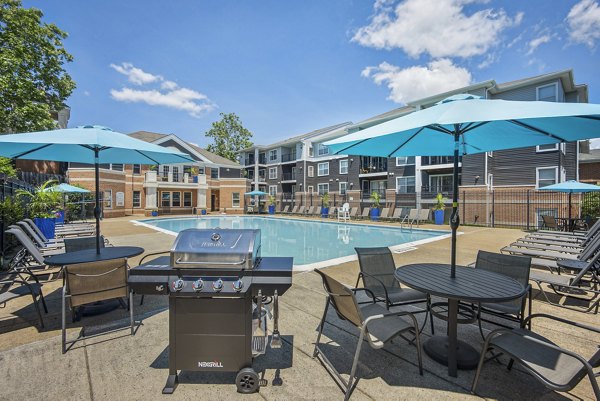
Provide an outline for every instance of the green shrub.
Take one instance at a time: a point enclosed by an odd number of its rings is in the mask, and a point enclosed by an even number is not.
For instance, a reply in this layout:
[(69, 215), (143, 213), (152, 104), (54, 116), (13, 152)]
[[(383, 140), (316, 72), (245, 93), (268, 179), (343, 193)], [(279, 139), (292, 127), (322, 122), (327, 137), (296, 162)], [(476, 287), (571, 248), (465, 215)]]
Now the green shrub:
[(25, 216), (25, 211), (23, 205), (19, 200), (14, 197), (6, 197), (4, 201), (0, 202), (0, 218), (4, 223), (5, 228), (22, 220)]
[(58, 192), (50, 191), (44, 191), (48, 188), (52, 187), (56, 182), (55, 180), (49, 180), (37, 188), (33, 191), (22, 190), (18, 190), (16, 194), (19, 200), (25, 200), (27, 203), (27, 207), (30, 217), (35, 218), (50, 218), (56, 216), (56, 211), (60, 209), (62, 194)]

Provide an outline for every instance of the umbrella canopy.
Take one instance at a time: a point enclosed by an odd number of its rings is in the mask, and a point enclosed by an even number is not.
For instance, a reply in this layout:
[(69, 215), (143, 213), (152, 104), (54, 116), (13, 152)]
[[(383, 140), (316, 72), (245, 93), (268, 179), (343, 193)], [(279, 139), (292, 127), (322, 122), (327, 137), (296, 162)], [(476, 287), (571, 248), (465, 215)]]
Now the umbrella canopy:
[(263, 196), (267, 194), (267, 193), (264, 192), (259, 190), (253, 190), (253, 191), (245, 193), (245, 195), (252, 196)]
[(559, 192), (574, 193), (584, 193), (589, 192), (600, 191), (600, 186), (589, 184), (583, 183), (573, 180), (567, 181), (551, 185), (549, 185), (539, 189), (540, 190), (555, 191)]
[(573, 141), (600, 136), (600, 105), (592, 104), (521, 101), (485, 100), (472, 95), (459, 95), (444, 100), (433, 106), (324, 143), (336, 154), (348, 154), (386, 157), (403, 156), (431, 156), (454, 155), (454, 172), (453, 210), (451, 218), (452, 236), (451, 276), (455, 278), (456, 252), (456, 232), (459, 225), (458, 204), (458, 158), (462, 155), (513, 148)]
[(71, 193), (89, 193), (90, 191), (86, 189), (70, 185), (65, 183), (61, 183), (61, 184), (54, 186), (46, 188), (42, 191), (46, 192), (50, 192)]
[(161, 164), (195, 162), (192, 158), (185, 154), (176, 152), (160, 146), (142, 141), (112, 130), (106, 127), (94, 125), (88, 125), (75, 128), (6, 135), (0, 135), (0, 156), (15, 159), (44, 160), (93, 164), (95, 168), (95, 178), (96, 206), (94, 210), (96, 221), (96, 251), (100, 254), (100, 245), (99, 170), (99, 164), (104, 163)]

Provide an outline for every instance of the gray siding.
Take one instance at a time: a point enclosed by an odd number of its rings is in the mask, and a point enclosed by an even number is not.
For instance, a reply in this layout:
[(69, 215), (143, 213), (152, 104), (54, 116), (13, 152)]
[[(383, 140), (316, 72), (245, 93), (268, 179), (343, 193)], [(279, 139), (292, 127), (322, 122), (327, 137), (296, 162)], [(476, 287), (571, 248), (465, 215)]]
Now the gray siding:
[(227, 167), (220, 167), (219, 170), (219, 177), (222, 178), (239, 178), (242, 176), (241, 173), (241, 169), (239, 168)]
[[(480, 154), (466, 155), (462, 157), (462, 168), (461, 185), (484, 185), (486, 181), (485, 180), (485, 163), (486, 153), (478, 153)], [(476, 176), (480, 176), (478, 180), (476, 180)]]
[[(318, 190), (317, 184), (329, 183), (329, 192), (339, 192), (339, 182), (348, 182), (348, 189), (350, 189), (350, 183), (353, 182), (353, 187), (358, 189), (358, 184), (359, 160), (357, 156), (351, 156), (346, 159), (353, 159), (352, 164), (349, 160), (348, 174), (339, 174), (339, 160), (345, 160), (343, 159), (325, 160), (321, 161), (309, 162), (306, 163), (308, 171), (308, 166), (314, 166), (314, 177), (306, 177), (306, 192), (309, 186), (313, 186), (315, 194)], [(325, 176), (318, 176), (318, 164), (322, 162), (329, 162), (329, 175)]]

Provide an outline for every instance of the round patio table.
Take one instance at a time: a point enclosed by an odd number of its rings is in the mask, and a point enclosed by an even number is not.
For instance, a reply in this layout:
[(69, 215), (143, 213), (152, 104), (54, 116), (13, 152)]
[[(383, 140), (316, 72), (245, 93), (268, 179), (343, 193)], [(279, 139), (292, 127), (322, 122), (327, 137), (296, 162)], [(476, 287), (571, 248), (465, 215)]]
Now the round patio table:
[(396, 279), (411, 288), (436, 296), (448, 299), (448, 329), (447, 336), (434, 335), (423, 344), (423, 348), (430, 357), (438, 362), (448, 366), (448, 374), (453, 377), (457, 377), (457, 369), (473, 369), (477, 366), (480, 354), (475, 348), (457, 338), (458, 300), (476, 303), (491, 303), (507, 301), (522, 297), (526, 293), (526, 289), (517, 281), (507, 276), (489, 271), (461, 266), (456, 266), (456, 278), (450, 278), (450, 264), (422, 263), (407, 265), (396, 269), (395, 274)]
[[(145, 248), (130, 246), (113, 246), (111, 247), (105, 247), (100, 249), (100, 254), (96, 254), (96, 249), (88, 249), (49, 256), (43, 260), (47, 265), (54, 266), (64, 266), (76, 264), (94, 262), (133, 257), (142, 254)], [(116, 301), (105, 302), (101, 301), (93, 304), (82, 307), (81, 313), (86, 316), (95, 315), (106, 313), (115, 309), (119, 306), (120, 302)]]

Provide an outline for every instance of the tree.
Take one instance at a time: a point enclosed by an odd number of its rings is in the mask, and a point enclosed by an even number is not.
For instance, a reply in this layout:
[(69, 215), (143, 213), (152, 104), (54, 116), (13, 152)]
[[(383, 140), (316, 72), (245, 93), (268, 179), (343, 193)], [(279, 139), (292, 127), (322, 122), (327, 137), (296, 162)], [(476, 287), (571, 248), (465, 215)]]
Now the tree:
[(240, 119), (235, 113), (220, 113), (221, 119), (212, 123), (212, 127), (209, 131), (205, 133), (205, 136), (213, 139), (214, 143), (207, 146), (207, 150), (221, 156), (233, 161), (237, 161), (238, 157), (238, 152), (253, 145), (251, 140), (252, 134), (248, 129), (244, 128)]
[(23, 8), (20, 0), (0, 0), (0, 133), (26, 132), (57, 128), (52, 115), (65, 107), (65, 101), (75, 88), (75, 83), (63, 67), (64, 63), (71, 62), (73, 58), (64, 48), (62, 41), (67, 37), (67, 33), (61, 30), (55, 24), (42, 23), (43, 11), (33, 8)]
[(0, 158), (0, 174), (2, 174), (6, 176), (7, 177), (13, 178), (17, 176), (17, 171), (13, 165), (11, 160), (7, 158), (1, 157)]

